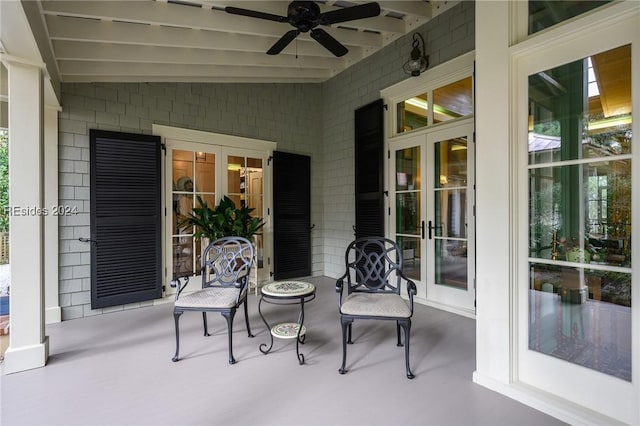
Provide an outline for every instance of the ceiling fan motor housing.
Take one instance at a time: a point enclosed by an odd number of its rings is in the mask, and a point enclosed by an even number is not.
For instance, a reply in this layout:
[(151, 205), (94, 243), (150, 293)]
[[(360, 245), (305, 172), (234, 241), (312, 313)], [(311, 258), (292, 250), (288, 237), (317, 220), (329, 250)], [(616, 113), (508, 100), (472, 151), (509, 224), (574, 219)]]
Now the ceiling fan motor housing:
[(315, 27), (319, 24), (320, 7), (313, 1), (292, 1), (289, 5), (287, 14), (288, 22), (302, 32), (307, 32)]

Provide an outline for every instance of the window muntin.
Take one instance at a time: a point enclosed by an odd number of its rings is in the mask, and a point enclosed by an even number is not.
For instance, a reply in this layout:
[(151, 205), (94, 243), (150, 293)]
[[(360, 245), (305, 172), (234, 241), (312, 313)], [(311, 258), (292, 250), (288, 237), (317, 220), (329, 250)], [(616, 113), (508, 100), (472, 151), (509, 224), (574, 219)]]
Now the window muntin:
[[(631, 46), (623, 46), (599, 54), (529, 76), (529, 136), (528, 140), (529, 228), (529, 349), (629, 381), (631, 377), (631, 196), (632, 144), (631, 121)], [(593, 75), (601, 93), (589, 97), (589, 61), (593, 66)]]

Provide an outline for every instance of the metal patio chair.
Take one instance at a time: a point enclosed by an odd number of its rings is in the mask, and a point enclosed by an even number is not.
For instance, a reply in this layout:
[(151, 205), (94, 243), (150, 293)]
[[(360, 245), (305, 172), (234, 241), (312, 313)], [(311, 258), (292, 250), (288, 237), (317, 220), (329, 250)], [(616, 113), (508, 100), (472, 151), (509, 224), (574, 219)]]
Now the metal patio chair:
[(247, 298), (250, 272), (254, 256), (254, 248), (250, 241), (241, 237), (224, 237), (214, 241), (207, 246), (202, 255), (202, 288), (194, 292), (181, 294), (188, 283), (188, 277), (182, 286), (177, 278), (172, 283), (172, 287), (178, 287), (174, 304), (174, 313), (176, 344), (176, 351), (172, 361), (177, 362), (179, 358), (179, 318), (184, 312), (191, 311), (202, 312), (205, 337), (211, 335), (208, 333), (207, 312), (219, 312), (227, 320), (229, 363), (233, 365), (236, 361), (233, 355), (232, 341), (234, 316), (240, 305), (244, 305), (244, 312), (247, 331), (249, 337), (254, 337), (251, 332), (248, 315)]
[[(402, 250), (394, 241), (381, 237), (365, 237), (354, 240), (347, 248), (345, 256), (346, 273), (337, 280), (336, 286), (341, 321), (343, 354), (342, 364), (339, 370), (340, 374), (346, 374), (346, 361), (347, 343), (352, 344), (352, 323), (356, 320), (387, 320), (396, 322), (397, 334), (397, 346), (402, 346), (400, 328), (404, 329), (406, 374), (409, 379), (415, 378), (410, 368), (409, 357), (411, 319), (413, 312), (413, 297), (416, 293), (416, 284), (402, 274)], [(403, 299), (400, 295), (402, 280), (406, 283), (408, 300)], [(346, 297), (342, 297), (346, 281)]]

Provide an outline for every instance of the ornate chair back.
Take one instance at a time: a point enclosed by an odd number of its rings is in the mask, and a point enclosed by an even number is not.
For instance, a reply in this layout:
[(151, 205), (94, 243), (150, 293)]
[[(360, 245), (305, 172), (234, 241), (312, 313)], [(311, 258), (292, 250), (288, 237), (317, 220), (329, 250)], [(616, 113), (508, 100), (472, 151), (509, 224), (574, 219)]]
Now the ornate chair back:
[(224, 237), (214, 241), (207, 246), (202, 257), (202, 288), (215, 287), (227, 287), (234, 286), (244, 288), (248, 285), (249, 277), (254, 257), (254, 250), (253, 245), (248, 239), (241, 237)]
[(347, 294), (354, 292), (381, 293), (400, 293), (400, 287), (402, 266), (402, 252), (394, 241), (381, 237), (365, 237), (354, 240), (348, 247), (345, 254), (345, 262), (347, 270)]

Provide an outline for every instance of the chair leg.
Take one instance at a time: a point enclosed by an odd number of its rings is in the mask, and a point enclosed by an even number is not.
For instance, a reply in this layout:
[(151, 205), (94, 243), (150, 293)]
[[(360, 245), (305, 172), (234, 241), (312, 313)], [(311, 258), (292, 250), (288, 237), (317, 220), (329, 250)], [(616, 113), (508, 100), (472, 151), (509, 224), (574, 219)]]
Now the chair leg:
[(400, 323), (401, 322), (397, 321), (397, 346), (400, 347), (404, 345), (402, 345), (401, 336), (400, 330), (401, 328)]
[(346, 364), (347, 342), (347, 333), (350, 341), (351, 328), (352, 320), (341, 318), (342, 337), (342, 341), (343, 355), (341, 368), (339, 370), (339, 374), (345, 374), (347, 370), (346, 369)]
[(254, 336), (251, 332), (249, 320), (248, 311), (248, 301), (245, 297), (244, 306), (244, 313), (246, 326), (248, 334), (248, 337), (254, 337)]
[(226, 318), (228, 327), (228, 334), (229, 356), (229, 364), (235, 364), (236, 361), (233, 355), (232, 339), (233, 327), (233, 321), (235, 314), (235, 309), (228, 312), (222, 312), (222, 316)]
[(411, 319), (402, 322), (402, 327), (404, 328), (405, 340), (405, 356), (406, 374), (408, 379), (412, 379), (416, 376), (411, 372), (409, 358), (410, 337)]
[(203, 320), (204, 332), (204, 336), (210, 336), (209, 332), (208, 331), (207, 315), (206, 312), (202, 312)]
[(179, 319), (182, 313), (183, 312), (174, 312), (175, 336), (176, 336), (176, 349), (174, 357), (172, 359), (173, 362), (177, 362), (179, 359)]

